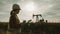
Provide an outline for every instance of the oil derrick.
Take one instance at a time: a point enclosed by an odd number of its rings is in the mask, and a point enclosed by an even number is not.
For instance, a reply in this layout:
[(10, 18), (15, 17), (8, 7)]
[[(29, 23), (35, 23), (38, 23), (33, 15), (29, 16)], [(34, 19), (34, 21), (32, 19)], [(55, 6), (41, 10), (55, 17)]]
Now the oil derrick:
[(39, 20), (39, 17), (38, 16), (42, 17), (42, 15), (41, 14), (35, 15), (33, 13), (33, 19), (36, 15), (36, 22), (40, 21)]

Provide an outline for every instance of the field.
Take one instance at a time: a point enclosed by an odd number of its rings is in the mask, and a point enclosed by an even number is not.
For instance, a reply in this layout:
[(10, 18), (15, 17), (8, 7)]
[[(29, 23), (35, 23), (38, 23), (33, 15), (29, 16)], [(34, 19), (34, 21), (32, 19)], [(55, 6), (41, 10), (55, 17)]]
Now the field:
[[(12, 30), (9, 28), (8, 24), (10, 24), (7, 22), (7, 23), (6, 22), (5, 23), (4, 22), (2, 23), (2, 22), (0, 22), (0, 34), (60, 34), (60, 23), (43, 23), (43, 24), (38, 24), (38, 23), (29, 23), (31, 25), (29, 26), (27, 24), (26, 25), (23, 25), (23, 23), (20, 23), (21, 26), (18, 29), (15, 29), (15, 30), (14, 29)], [(27, 26), (26, 25), (27, 25)], [(18, 31), (19, 31), (19, 32)]]

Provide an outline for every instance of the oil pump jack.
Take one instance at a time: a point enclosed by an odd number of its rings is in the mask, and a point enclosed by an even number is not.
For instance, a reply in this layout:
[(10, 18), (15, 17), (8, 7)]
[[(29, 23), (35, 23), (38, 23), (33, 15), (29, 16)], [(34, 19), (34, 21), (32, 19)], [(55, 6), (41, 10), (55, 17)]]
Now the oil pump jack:
[(36, 15), (36, 22), (38, 22), (39, 18), (38, 16), (42, 17), (42, 15), (40, 14), (34, 15), (33, 13), (33, 19)]

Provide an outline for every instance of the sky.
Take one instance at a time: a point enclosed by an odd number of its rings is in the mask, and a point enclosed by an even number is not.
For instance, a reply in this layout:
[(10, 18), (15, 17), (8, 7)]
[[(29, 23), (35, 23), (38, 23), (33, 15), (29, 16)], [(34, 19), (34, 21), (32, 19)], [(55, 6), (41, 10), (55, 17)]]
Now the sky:
[(20, 21), (27, 20), (31, 20), (29, 19), (35, 20), (36, 18), (33, 19), (32, 16), (34, 14), (42, 14), (42, 16), (44, 19), (49, 21), (50, 22), (60, 22), (60, 0), (0, 0), (0, 21), (3, 22), (9, 22), (10, 13), (12, 9), (12, 5), (15, 4), (19, 4), (19, 5), (21, 9), (20, 14), (19, 12), (18, 16), (20, 20)]

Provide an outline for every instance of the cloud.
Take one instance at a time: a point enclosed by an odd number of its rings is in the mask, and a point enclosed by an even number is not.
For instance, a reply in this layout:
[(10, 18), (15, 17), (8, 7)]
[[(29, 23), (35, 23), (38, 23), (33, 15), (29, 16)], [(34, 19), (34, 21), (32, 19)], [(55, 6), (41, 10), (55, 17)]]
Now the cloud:
[[(29, 12), (24, 10), (24, 7), (27, 3), (29, 3), (29, 2), (34, 2), (34, 5), (36, 6), (36, 10), (34, 12), (36, 12), (36, 13), (42, 13), (43, 16), (45, 20), (46, 19), (50, 21), (53, 21), (53, 20), (55, 21), (56, 20), (56, 21), (59, 21), (60, 20), (60, 0), (0, 0), (0, 21), (5, 21), (6, 20), (8, 21), (10, 16), (9, 14), (10, 14), (10, 12), (12, 9), (11, 8), (12, 8), (12, 4), (17, 3), (19, 4), (22, 10), (21, 10), (21, 15), (19, 14), (19, 17), (20, 19), (25, 20), (25, 19), (29, 19), (30, 18), (31, 19), (31, 17), (30, 16), (31, 16), (31, 13), (29, 13)], [(30, 15), (29, 14), (30, 14)], [(2, 20), (1, 20), (2, 19)]]

